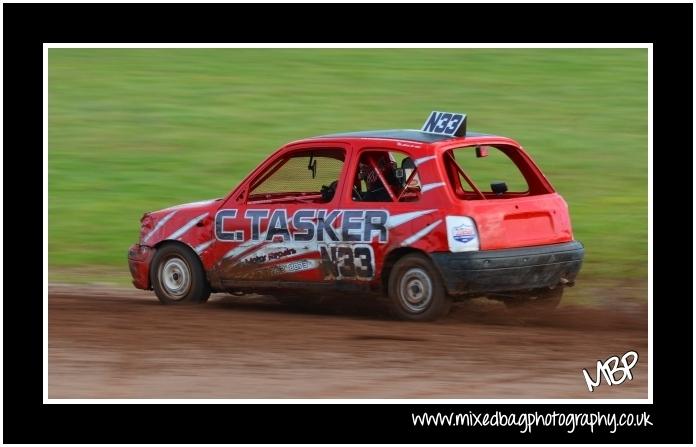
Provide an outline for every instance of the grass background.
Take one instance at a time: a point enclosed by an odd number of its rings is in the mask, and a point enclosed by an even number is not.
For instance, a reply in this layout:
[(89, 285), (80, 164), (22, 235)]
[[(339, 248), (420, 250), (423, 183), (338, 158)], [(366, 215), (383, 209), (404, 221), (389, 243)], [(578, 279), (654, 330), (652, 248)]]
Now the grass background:
[(647, 49), (355, 49), (49, 49), (49, 276), (51, 280), (129, 282), (125, 251), (137, 238), (141, 213), (180, 203), (222, 196), (273, 150), (292, 140), (325, 133), (386, 128), (419, 128), (431, 110), (450, 110), (468, 113), (468, 129), (513, 137), (526, 148), (569, 204), (576, 238), (586, 243), (586, 259), (582, 274), (599, 279), (644, 279), (647, 274)]

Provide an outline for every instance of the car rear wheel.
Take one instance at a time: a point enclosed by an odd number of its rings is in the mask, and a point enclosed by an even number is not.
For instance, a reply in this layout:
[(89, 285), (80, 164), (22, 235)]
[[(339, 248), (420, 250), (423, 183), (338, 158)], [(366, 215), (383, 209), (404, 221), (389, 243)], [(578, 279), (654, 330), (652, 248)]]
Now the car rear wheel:
[(164, 246), (157, 250), (151, 265), (152, 286), (159, 300), (164, 304), (186, 304), (201, 303), (207, 301), (211, 291), (206, 279), (205, 273), (199, 259), (186, 247), (174, 244)]
[(418, 321), (431, 321), (446, 315), (450, 309), (452, 300), (447, 296), (438, 273), (426, 257), (416, 254), (409, 254), (398, 260), (394, 265), (390, 273), (388, 283), (388, 291), (390, 307), (393, 315), (398, 318), (405, 320)]

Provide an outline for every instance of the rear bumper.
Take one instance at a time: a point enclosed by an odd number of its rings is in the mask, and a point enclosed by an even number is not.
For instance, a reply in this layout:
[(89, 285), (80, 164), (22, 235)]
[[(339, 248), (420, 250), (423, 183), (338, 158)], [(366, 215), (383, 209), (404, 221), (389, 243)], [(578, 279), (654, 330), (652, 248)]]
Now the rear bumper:
[(128, 251), (128, 259), (129, 267), (133, 280), (133, 284), (136, 288), (148, 290), (151, 288), (149, 274), (150, 263), (155, 250), (154, 248), (137, 244), (133, 244)]
[(500, 250), (479, 251), (456, 253), (431, 253), (432, 258), (441, 274), (448, 293), (456, 295), (516, 291), (545, 287), (551, 287), (561, 284), (572, 285), (580, 269), (584, 255), (583, 245), (576, 240), (568, 243)]

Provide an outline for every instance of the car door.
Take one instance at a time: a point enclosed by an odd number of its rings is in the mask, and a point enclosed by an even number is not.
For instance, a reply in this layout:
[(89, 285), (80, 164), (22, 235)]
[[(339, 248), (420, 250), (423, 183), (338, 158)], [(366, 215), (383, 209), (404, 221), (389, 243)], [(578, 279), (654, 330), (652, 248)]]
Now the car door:
[(349, 152), (347, 145), (312, 143), (294, 147), (280, 152), (242, 185), (238, 194), (233, 194), (216, 215), (216, 245), (225, 249), (218, 249), (219, 259), (214, 269), (216, 277), (229, 286), (236, 287), (246, 284), (258, 286), (277, 286), (279, 282), (302, 282), (311, 283), (325, 281), (325, 276), (320, 270), (320, 257), (318, 243), (335, 238), (336, 211), (343, 183), (341, 179)]
[[(419, 170), (408, 153), (392, 149), (366, 147), (357, 152), (349, 173), (343, 195), (343, 229), (343, 241), (336, 245), (335, 270), (336, 279), (343, 282), (370, 281), (378, 280), (386, 257), (392, 250), (409, 245), (423, 238), (433, 237), (439, 211), (435, 205), (425, 203), (421, 198), (421, 188)], [(362, 222), (361, 226), (349, 222)]]

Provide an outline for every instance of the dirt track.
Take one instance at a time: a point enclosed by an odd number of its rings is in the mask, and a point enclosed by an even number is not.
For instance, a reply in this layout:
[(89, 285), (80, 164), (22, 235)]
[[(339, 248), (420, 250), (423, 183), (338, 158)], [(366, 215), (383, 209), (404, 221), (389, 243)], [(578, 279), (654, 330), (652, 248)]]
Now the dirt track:
[[(49, 398), (647, 398), (647, 306), (634, 302), (605, 300), (600, 307), (561, 306), (553, 316), (521, 315), (507, 310), (501, 303), (479, 300), (455, 305), (449, 317), (437, 323), (404, 323), (385, 318), (375, 306), (331, 303), (309, 312), (282, 305), (269, 297), (236, 297), (214, 294), (206, 305), (190, 307), (160, 305), (151, 292), (53, 286), (49, 288)], [(633, 349), (641, 355), (630, 382), (610, 387), (605, 382), (589, 394), (580, 370), (586, 368), (595, 376), (595, 362)]]

